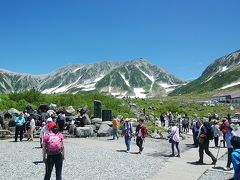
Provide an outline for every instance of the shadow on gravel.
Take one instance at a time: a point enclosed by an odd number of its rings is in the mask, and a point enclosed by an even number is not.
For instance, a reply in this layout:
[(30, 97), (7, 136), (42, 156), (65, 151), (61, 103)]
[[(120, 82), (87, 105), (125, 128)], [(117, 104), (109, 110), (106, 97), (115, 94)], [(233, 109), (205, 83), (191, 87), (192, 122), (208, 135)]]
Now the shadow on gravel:
[(211, 168), (217, 170), (221, 170), (225, 171), (225, 168), (220, 166), (216, 166), (214, 167)]
[(130, 154), (139, 154), (139, 152), (130, 152)]
[(37, 165), (41, 163), (45, 163), (42, 161), (34, 161), (33, 164)]
[(153, 153), (148, 153), (144, 154), (147, 156), (156, 157), (171, 157), (169, 153), (168, 154), (163, 152), (155, 152)]
[(118, 152), (125, 152), (126, 154), (126, 150), (115, 150)]
[(193, 144), (186, 144), (185, 143), (186, 147), (191, 148), (199, 148), (197, 147)]
[(201, 165), (199, 166), (204, 165), (212, 165), (210, 163), (208, 164), (206, 163), (200, 164), (196, 162), (187, 162), (188, 164), (195, 165)]
[(41, 149), (41, 147), (34, 147), (31, 149)]

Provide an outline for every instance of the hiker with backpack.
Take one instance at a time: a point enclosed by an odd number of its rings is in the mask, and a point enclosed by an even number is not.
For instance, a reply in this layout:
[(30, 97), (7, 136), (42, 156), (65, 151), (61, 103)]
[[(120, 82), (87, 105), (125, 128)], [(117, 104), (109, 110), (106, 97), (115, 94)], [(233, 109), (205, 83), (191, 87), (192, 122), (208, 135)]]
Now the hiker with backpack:
[(171, 153), (170, 157), (174, 157), (175, 156), (174, 149), (174, 144), (176, 147), (178, 155), (177, 153), (176, 157), (180, 157), (179, 143), (180, 141), (179, 131), (179, 127), (173, 122), (171, 124), (170, 132), (168, 136), (169, 140), (169, 142), (171, 145), (172, 151), (172, 155)]
[(65, 112), (63, 110), (58, 116), (57, 120), (57, 124), (59, 128), (59, 131), (62, 132), (63, 132), (64, 128), (64, 127), (66, 120)]
[(51, 131), (43, 137), (43, 146), (42, 150), (43, 160), (45, 164), (45, 175), (44, 180), (50, 180), (51, 176), (51, 171), (52, 173), (53, 166), (55, 166), (56, 172), (56, 180), (61, 180), (62, 178), (62, 168), (64, 157), (64, 143), (63, 145), (64, 138), (63, 134), (59, 133), (58, 130), (57, 126), (56, 125), (54, 126), (50, 126), (48, 130)]
[(200, 122), (204, 124), (201, 125), (198, 137), (199, 143), (199, 160), (195, 163), (199, 164), (203, 164), (203, 160), (204, 152), (212, 159), (212, 163), (213, 165), (216, 164), (217, 160), (209, 150), (209, 143), (213, 138), (213, 132), (211, 127), (211, 123), (206, 121), (204, 123), (202, 119), (202, 122)]
[(136, 140), (136, 144), (139, 148), (139, 152), (137, 153), (141, 154), (143, 150), (143, 142), (147, 134), (147, 130), (143, 123), (144, 121), (145, 120), (141, 119), (140, 118), (139, 123), (136, 128), (136, 136), (137, 136)]
[(126, 152), (128, 153), (130, 151), (130, 147), (132, 135), (133, 134), (132, 125), (128, 120), (125, 120), (123, 125), (122, 128), (122, 137), (123, 135), (125, 139), (125, 143), (127, 148)]

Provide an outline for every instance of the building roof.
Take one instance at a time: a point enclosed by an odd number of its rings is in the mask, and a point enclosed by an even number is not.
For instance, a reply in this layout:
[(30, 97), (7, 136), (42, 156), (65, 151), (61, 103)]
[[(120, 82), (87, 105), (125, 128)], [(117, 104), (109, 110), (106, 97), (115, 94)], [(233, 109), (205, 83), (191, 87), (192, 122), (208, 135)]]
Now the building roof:
[(212, 96), (212, 98), (216, 97), (214, 98), (219, 97), (224, 97), (229, 96), (233, 99), (234, 98), (240, 98), (240, 91), (235, 91), (233, 92), (229, 92), (219, 93)]

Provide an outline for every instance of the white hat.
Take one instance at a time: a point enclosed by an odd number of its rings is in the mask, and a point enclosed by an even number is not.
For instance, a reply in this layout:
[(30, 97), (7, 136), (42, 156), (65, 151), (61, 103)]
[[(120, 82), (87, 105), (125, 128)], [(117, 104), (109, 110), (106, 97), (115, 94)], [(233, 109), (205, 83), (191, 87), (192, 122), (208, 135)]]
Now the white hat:
[(50, 116), (47, 120), (47, 122), (52, 122), (53, 121), (51, 117)]

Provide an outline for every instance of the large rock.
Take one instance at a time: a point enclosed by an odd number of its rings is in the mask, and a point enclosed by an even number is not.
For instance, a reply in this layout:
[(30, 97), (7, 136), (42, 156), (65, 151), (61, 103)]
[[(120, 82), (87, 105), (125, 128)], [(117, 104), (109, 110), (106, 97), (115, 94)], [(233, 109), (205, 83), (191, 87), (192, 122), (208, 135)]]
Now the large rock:
[(111, 136), (112, 134), (112, 127), (111, 127), (107, 124), (101, 124), (99, 129), (97, 135), (101, 137)]
[(88, 137), (93, 136), (93, 128), (89, 127), (77, 127), (75, 131), (76, 136), (79, 137)]
[(57, 105), (52, 103), (49, 105), (49, 109), (54, 110), (57, 108)]
[(86, 125), (83, 127), (89, 127), (93, 129), (94, 132), (96, 130), (96, 126), (94, 125)]
[(16, 109), (12, 108), (11, 107), (8, 111), (9, 114), (13, 116), (19, 115), (20, 113), (21, 112)]
[(149, 135), (151, 136), (151, 137), (155, 139), (159, 139), (163, 137), (159, 134), (155, 132)]
[(100, 118), (94, 118), (91, 120), (93, 124), (98, 123), (102, 123), (102, 119)]
[(110, 126), (112, 126), (112, 121), (103, 121), (102, 124), (106, 124)]
[(72, 106), (68, 106), (66, 110), (66, 112), (70, 114), (74, 114), (76, 111)]

